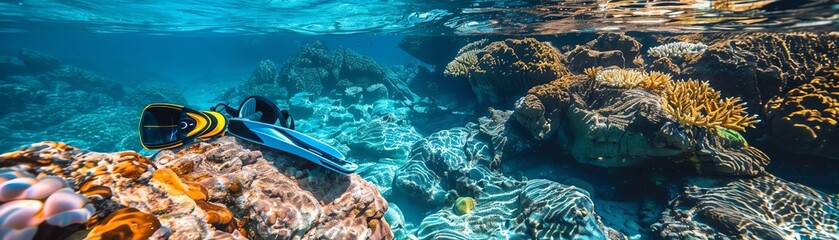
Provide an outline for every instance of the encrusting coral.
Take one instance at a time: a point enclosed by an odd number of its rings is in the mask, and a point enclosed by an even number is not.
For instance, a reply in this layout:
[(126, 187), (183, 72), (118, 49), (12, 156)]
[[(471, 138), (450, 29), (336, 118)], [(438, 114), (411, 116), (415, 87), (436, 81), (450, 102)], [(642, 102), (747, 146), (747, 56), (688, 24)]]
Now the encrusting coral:
[(839, 76), (835, 76), (837, 71), (832, 74), (827, 74), (827, 76), (814, 78), (811, 82), (791, 90), (783, 96), (773, 98), (766, 106), (766, 115), (768, 120), (770, 133), (774, 142), (784, 146), (783, 149), (793, 152), (818, 155), (835, 158), (839, 155), (839, 148), (835, 147), (839, 144)]

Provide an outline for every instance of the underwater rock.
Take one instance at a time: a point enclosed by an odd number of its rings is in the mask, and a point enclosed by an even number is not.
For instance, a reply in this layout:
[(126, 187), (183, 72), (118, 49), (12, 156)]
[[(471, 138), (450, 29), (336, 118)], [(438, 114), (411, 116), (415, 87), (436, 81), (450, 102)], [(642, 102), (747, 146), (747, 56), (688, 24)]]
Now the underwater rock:
[(20, 74), (26, 71), (26, 69), (22, 61), (15, 57), (9, 56), (0, 56), (0, 80), (1, 80), (9, 76), (16, 75)]
[(658, 222), (652, 226), (652, 231), (661, 239), (731, 239), (740, 238), (763, 239), (833, 239), (839, 236), (839, 207), (839, 198), (834, 195), (829, 195), (800, 184), (790, 182), (768, 174), (767, 175), (748, 179), (729, 180), (727, 184), (709, 187), (690, 186), (680, 195), (670, 202), (670, 207), (662, 213)]
[[(830, 63), (839, 56), (839, 48), (836, 44), (839, 39), (839, 35), (824, 33), (750, 33), (746, 34), (737, 34), (708, 44), (708, 49), (703, 53), (685, 62), (681, 67), (680, 72), (675, 72), (681, 78), (703, 79), (708, 80), (713, 87), (721, 91), (724, 96), (740, 96), (747, 102), (761, 106), (765, 105), (771, 98), (791, 89), (810, 81), (818, 70), (824, 68), (831, 68)], [(755, 108), (751, 112), (757, 112)]]
[(42, 103), (44, 100), (46, 94), (38, 89), (30, 86), (14, 83), (7, 84), (0, 84), (0, 102), (4, 103), (0, 107), (0, 117), (11, 112), (15, 112), (24, 111), (27, 105)]
[(566, 76), (543, 85), (536, 86), (528, 90), (528, 94), (518, 100), (515, 105), (514, 116), (517, 121), (528, 130), (535, 139), (540, 140), (549, 140), (556, 139), (559, 122), (564, 110), (570, 105), (570, 96), (567, 90), (568, 85), (581, 79), (568, 74)]
[[(32, 101), (24, 105), (22, 110), (14, 112), (7, 112), (1, 121), (5, 122), (7, 127), (18, 130), (42, 130), (67, 120), (77, 115), (92, 112), (100, 108), (115, 106), (117, 103), (113, 98), (103, 93), (89, 92), (71, 89), (65, 84), (61, 84), (49, 91), (36, 90), (40, 93), (25, 98)], [(38, 119), (38, 121), (32, 121), (29, 119)]]
[(633, 38), (627, 35), (611, 33), (606, 33), (600, 35), (595, 39), (584, 45), (579, 45), (573, 50), (567, 53), (568, 69), (575, 73), (582, 73), (583, 69), (594, 67), (605, 67), (616, 66), (622, 68), (630, 68), (643, 66), (643, 60), (640, 53), (642, 44)]
[(67, 83), (70, 89), (76, 89), (81, 91), (103, 93), (115, 99), (119, 99), (123, 97), (124, 93), (122, 84), (120, 83), (108, 80), (101, 76), (89, 71), (68, 65), (65, 65), (60, 68), (41, 74), (37, 76), (38, 80), (44, 84), (53, 85), (57, 82)]
[(459, 55), (446, 68), (446, 75), (453, 77), (465, 77), (468, 81), (477, 97), (478, 103), (491, 104), (503, 103), (510, 99), (524, 94), (531, 87), (549, 82), (568, 73), (557, 50), (547, 42), (540, 42), (532, 38), (510, 39), (488, 43), (484, 40), (471, 43), (460, 50)]
[(593, 204), (587, 192), (576, 187), (564, 185), (547, 180), (538, 179), (522, 182), (509, 179), (500, 182), (487, 183), (487, 190), (476, 199), (473, 211), (463, 214), (458, 214), (451, 208), (445, 208), (426, 217), (420, 225), (417, 236), (421, 239), (484, 239), (488, 238), (503, 239), (625, 239), (624, 235), (604, 226), (595, 212)]
[(803, 154), (809, 154), (831, 158), (839, 158), (839, 107), (839, 71), (835, 71), (832, 75), (825, 77), (817, 77), (808, 83), (791, 90), (784, 95), (773, 98), (766, 104), (766, 116), (771, 140), (783, 149), (787, 151)]
[(382, 68), (369, 57), (348, 49), (341, 48), (331, 51), (320, 41), (304, 44), (299, 52), (283, 64), (279, 74), (278, 84), (291, 87), (287, 91), (292, 95), (301, 92), (306, 92), (320, 96), (322, 93), (340, 95), (349, 87), (359, 87), (366, 88), (371, 85), (380, 84), (385, 86), (390, 97), (398, 96), (407, 100), (415, 100), (416, 98), (402, 79), (394, 79), (388, 76)]
[(279, 71), (273, 61), (269, 60), (263, 60), (258, 63), (257, 67), (246, 82), (241, 83), (238, 87), (238, 95), (243, 99), (250, 96), (261, 96), (270, 99), (279, 99), (287, 97), (288, 93), (287, 90), (278, 83)]
[(480, 132), (489, 137), (492, 148), (493, 149), (491, 155), (492, 159), (489, 166), (492, 169), (499, 169), (503, 161), (507, 159), (509, 155), (513, 155), (524, 152), (526, 150), (532, 149), (533, 145), (529, 138), (523, 137), (523, 132), (519, 126), (512, 117), (514, 111), (503, 111), (490, 108), (488, 116), (485, 116), (478, 119), (478, 125)]
[(17, 56), (25, 66), (28, 71), (32, 74), (35, 75), (58, 69), (62, 64), (61, 60), (55, 57), (29, 49), (23, 49), (18, 52)]

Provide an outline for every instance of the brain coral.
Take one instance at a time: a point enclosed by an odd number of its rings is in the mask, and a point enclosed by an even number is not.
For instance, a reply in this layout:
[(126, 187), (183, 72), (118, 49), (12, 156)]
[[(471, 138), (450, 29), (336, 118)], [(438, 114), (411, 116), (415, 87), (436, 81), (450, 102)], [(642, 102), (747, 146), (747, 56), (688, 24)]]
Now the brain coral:
[(532, 38), (510, 39), (489, 43), (482, 47), (484, 43), (480, 41), (469, 45), (463, 49), (458, 57), (447, 66), (446, 75), (465, 76), (470, 84), (480, 103), (501, 103), (512, 97), (523, 94), (531, 87), (549, 82), (568, 73), (562, 62), (559, 52), (547, 42), (540, 42)]
[(766, 114), (769, 124), (769, 128), (773, 141), (783, 146), (783, 149), (798, 153), (811, 154), (835, 158), (839, 155), (839, 148), (835, 147), (839, 144), (839, 82), (837, 77), (824, 78), (818, 77), (808, 83), (791, 90), (783, 96), (773, 98), (766, 106)]

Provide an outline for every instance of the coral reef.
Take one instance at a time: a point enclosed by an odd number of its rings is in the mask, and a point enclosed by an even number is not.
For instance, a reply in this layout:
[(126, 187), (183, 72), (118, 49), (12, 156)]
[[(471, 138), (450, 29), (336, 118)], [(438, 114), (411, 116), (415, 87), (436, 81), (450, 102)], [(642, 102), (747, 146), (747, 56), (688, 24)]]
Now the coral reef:
[(506, 102), (510, 98), (522, 95), (529, 89), (534, 86), (546, 83), (564, 75), (568, 73), (563, 64), (558, 51), (546, 42), (540, 42), (532, 38), (510, 39), (488, 43), (484, 40), (471, 43), (460, 50), (458, 57), (446, 67), (445, 73), (450, 76), (459, 77), (466, 77), (479, 103), (494, 104)]
[(773, 98), (766, 106), (766, 116), (770, 133), (774, 142), (791, 152), (824, 156), (830, 158), (839, 158), (839, 148), (835, 148), (839, 143), (839, 77), (831, 76), (825, 78), (821, 77), (814, 78), (810, 83), (802, 85), (788, 92), (783, 96)]
[[(260, 239), (277, 238), (357, 238), (388, 239), (392, 237), (389, 227), (383, 217), (387, 204), (373, 185), (364, 181), (357, 175), (343, 176), (310, 165), (304, 160), (271, 150), (248, 150), (231, 137), (223, 137), (211, 142), (199, 142), (177, 152), (167, 151), (159, 152), (153, 161), (133, 152), (105, 153), (91, 152), (52, 142), (37, 143), (0, 156), (2, 165), (26, 165), (40, 173), (57, 176), (48, 179), (68, 179), (89, 194), (98, 196), (111, 205), (100, 202), (96, 206), (131, 206), (110, 213), (87, 233), (87, 237), (104, 239), (110, 236), (123, 236), (141, 239), (152, 235), (168, 238), (240, 238), (244, 236)], [(273, 164), (265, 158), (274, 160)]]
[(453, 239), (505, 238), (514, 239), (625, 239), (623, 235), (603, 225), (593, 208), (593, 204), (587, 192), (578, 188), (540, 179), (528, 181), (524, 183), (508, 179), (504, 180), (496, 179), (501, 182), (488, 183), (484, 193), (477, 198), (479, 202), (469, 214), (458, 214), (447, 208), (424, 218), (417, 233), (420, 239), (438, 239), (442, 238)]
[(670, 207), (662, 213), (661, 219), (651, 227), (658, 237), (664, 239), (730, 239), (739, 238), (762, 239), (831, 239), (839, 236), (839, 207), (839, 199), (834, 195), (828, 195), (800, 184), (790, 182), (770, 175), (747, 179), (732, 180), (726, 184), (708, 187), (690, 186), (680, 195), (670, 202)]
[(567, 53), (568, 69), (575, 73), (581, 73), (585, 69), (595, 67), (605, 67), (616, 66), (622, 68), (631, 68), (643, 66), (643, 60), (641, 57), (641, 50), (642, 44), (633, 38), (622, 34), (606, 33), (600, 35), (595, 39), (584, 45), (578, 45), (571, 51)]
[(648, 57), (655, 59), (661, 58), (680, 59), (685, 59), (702, 53), (709, 47), (702, 43), (678, 42), (674, 42), (658, 46), (648, 49), (647, 53)]

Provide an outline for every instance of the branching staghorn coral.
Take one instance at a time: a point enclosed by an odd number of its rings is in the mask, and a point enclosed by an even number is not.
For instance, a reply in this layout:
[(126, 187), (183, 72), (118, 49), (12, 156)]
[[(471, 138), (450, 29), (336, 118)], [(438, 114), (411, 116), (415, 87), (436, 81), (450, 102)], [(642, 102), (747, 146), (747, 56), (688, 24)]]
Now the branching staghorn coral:
[(756, 115), (749, 116), (746, 110), (746, 104), (738, 97), (730, 97), (722, 99), (720, 92), (713, 89), (708, 83), (703, 81), (688, 80), (686, 81), (670, 81), (665, 83), (661, 94), (663, 107), (679, 124), (713, 128), (718, 127), (722, 127), (738, 131), (745, 131), (745, 127), (754, 127), (754, 124), (758, 122)]
[(648, 72), (631, 69), (608, 69), (602, 70), (595, 68), (584, 69), (585, 75), (594, 76), (595, 81), (612, 87), (627, 88), (627, 89), (640, 88), (652, 91), (658, 91), (664, 88), (666, 83), (671, 81), (671, 75), (658, 72)]
[(663, 58), (661, 57), (684, 59), (695, 55), (700, 54), (706, 50), (708, 46), (702, 43), (676, 42), (674, 42), (651, 48), (648, 51), (648, 56), (655, 58)]

